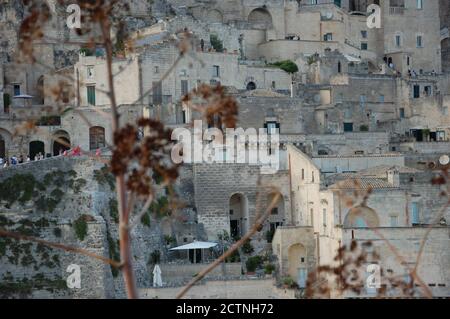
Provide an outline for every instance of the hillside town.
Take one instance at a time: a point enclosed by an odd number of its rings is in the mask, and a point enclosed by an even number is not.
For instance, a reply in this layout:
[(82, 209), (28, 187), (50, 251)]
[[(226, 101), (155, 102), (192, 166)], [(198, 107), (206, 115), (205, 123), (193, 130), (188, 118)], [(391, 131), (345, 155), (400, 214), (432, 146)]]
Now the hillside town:
[[(117, 140), (112, 110), (117, 106), (119, 125), (156, 120), (170, 130), (177, 145), (178, 175), (173, 185), (157, 184), (150, 203), (135, 203), (145, 214), (135, 216), (138, 223), (130, 229), (133, 267), (139, 298), (175, 298), (180, 289), (247, 234), (253, 235), (187, 292), (186, 297), (206, 299), (233, 298), (289, 299), (302, 298), (450, 298), (450, 1), (443, 0), (129, 0), (129, 11), (118, 18), (125, 26), (129, 36), (122, 43), (113, 31), (117, 44), (110, 62), (107, 48), (67, 25), (68, 10), (58, 1), (45, 1), (50, 16), (44, 27), (44, 36), (33, 41), (34, 64), (20, 60), (22, 24), (31, 11), (21, 0), (1, 0), (0, 5), (0, 229), (48, 241), (78, 247), (113, 260), (121, 259), (120, 199), (116, 198), (116, 180), (108, 168)], [(125, 298), (127, 286), (117, 269), (96, 259), (34, 242), (0, 235), (0, 298)], [(200, 94), (205, 100), (216, 93), (238, 108), (234, 130), (229, 130), (224, 120), (211, 116), (206, 118), (196, 103)], [(74, 264), (81, 271), (81, 283), (72, 287), (65, 284)], [(140, 126), (139, 138), (153, 137), (153, 130)], [(110, 93), (111, 83), (115, 86), (114, 108)], [(346, 283), (348, 278), (358, 273), (356, 282)], [(173, 196), (179, 205), (173, 208)]]

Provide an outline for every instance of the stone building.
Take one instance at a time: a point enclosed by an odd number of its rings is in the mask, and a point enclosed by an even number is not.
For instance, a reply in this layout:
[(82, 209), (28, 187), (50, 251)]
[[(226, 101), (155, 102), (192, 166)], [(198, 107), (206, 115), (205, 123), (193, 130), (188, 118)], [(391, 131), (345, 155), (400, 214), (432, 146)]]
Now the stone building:
[[(290, 175), (292, 189), (293, 225), (289, 227), (278, 227), (272, 244), (274, 253), (278, 256), (279, 266), (282, 273), (296, 279), (301, 287), (305, 285), (308, 272), (313, 271), (317, 265), (336, 265), (335, 257), (338, 248), (347, 245), (354, 240), (361, 244), (368, 241), (374, 242), (369, 254), (377, 253), (380, 259), (374, 262), (382, 266), (385, 271), (410, 279), (405, 267), (418, 266), (418, 273), (430, 288), (435, 296), (448, 296), (449, 272), (442, 269), (449, 259), (446, 253), (448, 225), (450, 210), (445, 206), (446, 198), (442, 197), (440, 185), (431, 185), (432, 176), (437, 172), (423, 171), (395, 164), (389, 158), (385, 161), (370, 162), (373, 166), (363, 170), (358, 158), (346, 160), (354, 167), (336, 174), (325, 176), (315, 161), (290, 145), (288, 149), (291, 166)], [(414, 260), (424, 233), (431, 228), (431, 237), (425, 247), (422, 261)], [(399, 263), (395, 258), (395, 253), (386, 248), (386, 239), (406, 258), (407, 264)], [(376, 291), (366, 290), (362, 295), (372, 296)], [(427, 271), (433, 268), (437, 271)]]

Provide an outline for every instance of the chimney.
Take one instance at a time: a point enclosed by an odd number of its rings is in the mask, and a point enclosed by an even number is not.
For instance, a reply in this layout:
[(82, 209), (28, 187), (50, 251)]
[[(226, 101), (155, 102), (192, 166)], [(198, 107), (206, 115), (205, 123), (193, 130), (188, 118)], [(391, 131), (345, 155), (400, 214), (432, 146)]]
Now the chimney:
[(399, 187), (400, 185), (400, 176), (399, 171), (397, 168), (393, 167), (387, 171), (387, 176), (388, 182), (394, 186), (395, 187)]

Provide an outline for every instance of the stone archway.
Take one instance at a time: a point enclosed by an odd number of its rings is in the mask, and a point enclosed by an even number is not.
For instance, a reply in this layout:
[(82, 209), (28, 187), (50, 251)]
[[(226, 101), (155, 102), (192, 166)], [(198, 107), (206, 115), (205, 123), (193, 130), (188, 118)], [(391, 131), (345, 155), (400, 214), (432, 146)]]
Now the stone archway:
[(248, 83), (246, 87), (247, 90), (249, 91), (256, 90), (257, 87), (255, 82), (252, 81)]
[(39, 154), (40, 153), (45, 156), (45, 146), (44, 142), (40, 141), (31, 141), (29, 144), (29, 155), (31, 160), (34, 160), (35, 156)]
[(106, 146), (105, 134), (105, 130), (104, 128), (99, 126), (94, 126), (96, 127), (91, 127), (89, 130), (89, 136), (90, 150), (95, 150), (103, 148)]
[(250, 12), (249, 16), (248, 17), (248, 21), (250, 25), (253, 29), (271, 29), (273, 25), (272, 15), (270, 13), (266, 8), (257, 8)]
[(52, 148), (53, 152), (53, 156), (57, 156), (64, 152), (65, 151), (70, 149), (71, 147), (71, 141), (68, 132), (64, 131), (65, 130), (61, 130), (56, 132), (53, 136), (53, 143)]
[(249, 221), (248, 204), (248, 200), (246, 196), (240, 193), (236, 193), (231, 196), (229, 202), (229, 208), (230, 230), (230, 236), (233, 238), (239, 238), (243, 236), (248, 230)]
[(347, 214), (344, 221), (344, 228), (372, 228), (379, 227), (379, 221), (378, 214), (372, 209), (368, 207), (363, 206), (359, 206), (351, 209)]
[(6, 143), (2, 136), (0, 134), (0, 158), (3, 158), (3, 160), (6, 156)]

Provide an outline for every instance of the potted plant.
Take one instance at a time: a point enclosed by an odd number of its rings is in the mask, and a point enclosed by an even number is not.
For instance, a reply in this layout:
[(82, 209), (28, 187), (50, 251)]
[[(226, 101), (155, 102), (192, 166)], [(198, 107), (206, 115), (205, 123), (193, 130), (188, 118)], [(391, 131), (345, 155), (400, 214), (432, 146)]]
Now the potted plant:
[(266, 264), (265, 264), (264, 268), (264, 272), (266, 275), (266, 277), (271, 277), (273, 273), (275, 270), (275, 265), (274, 265), (270, 263)]
[(292, 285), (293, 287), (295, 283), (294, 280), (289, 276), (285, 276), (287, 277), (284, 277), (282, 281), (283, 285), (284, 288), (287, 289), (292, 287)]
[(254, 275), (256, 270), (261, 264), (261, 257), (259, 256), (252, 256), (254, 257), (249, 257), (246, 262), (247, 274), (250, 275)]

